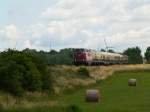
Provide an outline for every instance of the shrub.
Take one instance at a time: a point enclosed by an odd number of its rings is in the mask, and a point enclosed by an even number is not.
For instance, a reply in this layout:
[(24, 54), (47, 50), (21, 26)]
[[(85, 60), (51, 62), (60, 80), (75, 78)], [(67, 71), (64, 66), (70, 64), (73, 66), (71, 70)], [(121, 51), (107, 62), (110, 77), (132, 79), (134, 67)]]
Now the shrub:
[(79, 68), (77, 72), (79, 76), (84, 76), (89, 77), (90, 75), (88, 69), (87, 69), (83, 67)]
[(128, 56), (128, 63), (131, 64), (139, 64), (143, 63), (143, 59), (141, 53), (141, 49), (138, 47), (134, 47), (132, 48), (128, 48), (128, 49), (124, 51), (124, 54)]
[(148, 47), (145, 53), (145, 56), (147, 63), (150, 63), (150, 47)]
[(49, 92), (53, 91), (52, 90), (52, 79), (51, 74), (45, 73), (47, 74), (43, 74), (42, 76), (42, 80), (43, 84), (42, 83), (42, 88), (45, 92), (45, 90)]
[(66, 108), (66, 112), (81, 112), (81, 110), (78, 106), (73, 104), (74, 105), (71, 105)]
[(31, 92), (44, 90), (49, 89), (50, 89), (51, 82), (50, 78), (51, 80), (50, 74), (47, 74), (47, 70), (45, 65), (37, 58), (28, 54), (21, 52), (12, 50), (8, 50), (1, 53), (0, 54), (0, 90), (2, 90), (11, 93), (12, 95), (20, 97), (23, 96), (24, 91), (31, 91)]
[(0, 89), (4, 90), (5, 91), (9, 92), (15, 96), (21, 97), (23, 94), (23, 90), (21, 82), (21, 78), (22, 74), (20, 72), (20, 68), (21, 70), (20, 66), (18, 66), (14, 61), (10, 61), (6, 63), (1, 67), (0, 68)]

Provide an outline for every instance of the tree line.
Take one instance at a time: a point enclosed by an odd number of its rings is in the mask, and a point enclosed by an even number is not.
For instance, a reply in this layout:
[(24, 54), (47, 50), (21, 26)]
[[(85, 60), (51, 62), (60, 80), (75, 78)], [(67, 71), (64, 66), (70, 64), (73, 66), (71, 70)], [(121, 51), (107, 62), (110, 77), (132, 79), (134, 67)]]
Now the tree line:
[(143, 63), (143, 60), (146, 60), (146, 63), (150, 63), (150, 47), (147, 48), (144, 54), (144, 58), (141, 53), (142, 53), (141, 49), (138, 47), (131, 47), (133, 48), (129, 48), (122, 53), (128, 56), (128, 63), (131, 64), (139, 64)]
[[(73, 54), (75, 50), (75, 48), (67, 48), (65, 49), (61, 49), (59, 52), (55, 50), (52, 50), (48, 52), (44, 51), (37, 51), (34, 49), (28, 49), (22, 50), (25, 52), (31, 53), (31, 54), (36, 56), (37, 57), (41, 58), (45, 64), (52, 65), (73, 65)], [(146, 60), (147, 63), (150, 63), (150, 47), (149, 47), (146, 49), (144, 57), (142, 56), (142, 52), (140, 48), (138, 47), (131, 47), (133, 48), (128, 48), (121, 53), (128, 56), (128, 63), (131, 64), (139, 64), (143, 63), (143, 60)], [(114, 53), (115, 53), (115, 51), (111, 49), (110, 49), (106, 52)], [(107, 51), (105, 49), (101, 49), (101, 51), (105, 52)]]
[(49, 51), (49, 52), (41, 50), (42, 51), (38, 51), (34, 49), (27, 49), (29, 48), (25, 49), (24, 48), (23, 52), (27, 52), (26, 53), (34, 55), (36, 57), (40, 58), (45, 64), (50, 65), (72, 65), (73, 63), (73, 53), (75, 50), (74, 48), (70, 48), (62, 49), (58, 52), (59, 51), (53, 50)]

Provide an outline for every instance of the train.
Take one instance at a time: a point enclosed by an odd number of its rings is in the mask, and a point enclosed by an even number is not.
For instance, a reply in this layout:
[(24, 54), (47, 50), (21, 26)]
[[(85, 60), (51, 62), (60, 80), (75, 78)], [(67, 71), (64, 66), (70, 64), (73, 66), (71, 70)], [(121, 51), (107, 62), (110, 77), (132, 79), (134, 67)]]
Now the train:
[(73, 56), (74, 64), (77, 65), (90, 65), (88, 66), (93, 65), (107, 65), (122, 64), (128, 64), (128, 56), (120, 53), (113, 53), (107, 52), (97, 51), (89, 49), (75, 49), (74, 54), (73, 52)]

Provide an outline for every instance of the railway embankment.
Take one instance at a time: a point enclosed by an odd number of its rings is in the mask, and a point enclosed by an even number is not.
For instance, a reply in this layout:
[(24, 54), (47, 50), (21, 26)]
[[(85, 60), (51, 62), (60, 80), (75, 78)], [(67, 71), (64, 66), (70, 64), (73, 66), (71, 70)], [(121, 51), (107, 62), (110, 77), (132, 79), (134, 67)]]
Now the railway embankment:
[(150, 64), (138, 64), (136, 65), (118, 65), (108, 66), (104, 66), (89, 68), (90, 74), (90, 76), (96, 80), (101, 80), (105, 79), (110, 76), (114, 74), (116, 72), (132, 71), (145, 71), (143, 70), (148, 71), (150, 70)]
[[(104, 66), (89, 66), (91, 67), (83, 66), (77, 66), (79, 67), (73, 66), (56, 66), (51, 68), (52, 70), (52, 71), (54, 90), (56, 94), (60, 94), (63, 91), (67, 89), (72, 89), (76, 87), (85, 86), (89, 86), (95, 84), (96, 84), (97, 81), (106, 79), (108, 77), (114, 74), (115, 74), (115, 72), (133, 71), (145, 71), (150, 70), (150, 64), (140, 64), (136, 65), (122, 65)], [(86, 76), (78, 75), (78, 71), (80, 68), (84, 68), (88, 70), (89, 74), (89, 76)]]

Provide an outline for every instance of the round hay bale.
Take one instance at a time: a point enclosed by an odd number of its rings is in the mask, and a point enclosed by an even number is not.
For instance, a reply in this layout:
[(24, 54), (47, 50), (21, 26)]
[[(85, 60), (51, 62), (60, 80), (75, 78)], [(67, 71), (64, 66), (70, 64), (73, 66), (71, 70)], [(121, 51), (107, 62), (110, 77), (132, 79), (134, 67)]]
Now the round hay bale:
[(128, 81), (128, 85), (131, 86), (136, 86), (137, 80), (132, 78), (133, 79), (129, 79)]
[(87, 90), (86, 93), (86, 102), (98, 102), (99, 100), (99, 91), (97, 90)]

